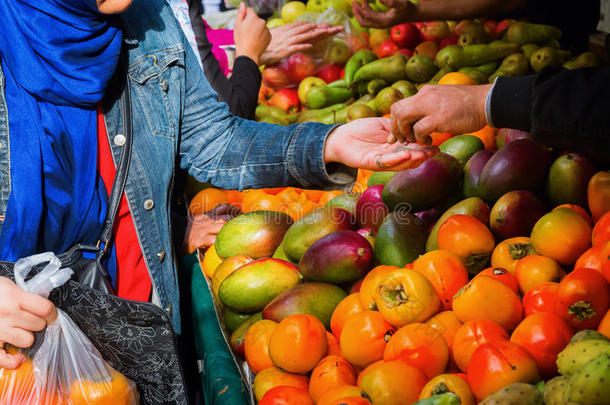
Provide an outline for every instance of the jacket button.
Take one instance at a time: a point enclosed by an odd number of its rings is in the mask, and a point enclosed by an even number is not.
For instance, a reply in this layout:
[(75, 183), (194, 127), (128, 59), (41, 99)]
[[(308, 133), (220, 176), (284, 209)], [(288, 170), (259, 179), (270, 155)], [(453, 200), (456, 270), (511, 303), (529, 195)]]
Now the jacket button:
[(157, 256), (161, 262), (164, 260), (166, 254), (165, 251), (161, 251), (157, 253)]
[(125, 136), (121, 134), (116, 134), (118, 135), (114, 136), (113, 141), (116, 146), (122, 146), (125, 144), (126, 140)]
[(167, 92), (169, 87), (168, 83), (166, 79), (162, 79), (160, 82), (160, 85), (164, 92)]
[(154, 201), (151, 199), (147, 199), (144, 203), (144, 209), (147, 210), (151, 210), (154, 206)]
[(167, 306), (165, 310), (166, 310), (167, 314), (171, 316), (172, 310), (172, 306), (171, 304)]

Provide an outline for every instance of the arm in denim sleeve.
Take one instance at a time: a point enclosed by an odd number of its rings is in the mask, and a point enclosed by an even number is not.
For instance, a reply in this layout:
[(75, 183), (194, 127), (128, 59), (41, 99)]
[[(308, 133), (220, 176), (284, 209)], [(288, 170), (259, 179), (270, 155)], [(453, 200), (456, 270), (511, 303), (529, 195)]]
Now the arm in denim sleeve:
[(228, 189), (286, 186), (291, 185), (303, 187), (332, 187), (337, 188), (347, 186), (355, 180), (355, 170), (348, 169), (341, 165), (326, 165), (323, 158), (325, 141), (333, 126), (315, 123), (304, 123), (287, 126), (259, 123), (232, 116), (226, 104), (218, 101), (217, 96), (203, 74), (190, 47), (185, 44), (186, 60), (186, 74), (183, 115), (181, 121), (179, 150), (182, 167), (188, 170), (191, 175), (202, 182), (210, 182), (216, 186)]

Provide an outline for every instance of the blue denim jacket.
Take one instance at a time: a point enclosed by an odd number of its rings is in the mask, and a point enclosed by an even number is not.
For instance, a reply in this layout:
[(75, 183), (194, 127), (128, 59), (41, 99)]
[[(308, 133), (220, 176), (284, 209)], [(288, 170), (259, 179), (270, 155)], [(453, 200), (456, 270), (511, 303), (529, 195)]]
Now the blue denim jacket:
[[(322, 159), (325, 140), (332, 127), (322, 124), (310, 123), (281, 126), (257, 123), (232, 116), (226, 104), (220, 102), (204, 75), (196, 58), (170, 8), (164, 0), (135, 0), (129, 10), (122, 15), (125, 45), (128, 49), (128, 76), (131, 83), (134, 139), (132, 159), (125, 191), (145, 261), (151, 277), (155, 296), (171, 317), (175, 330), (180, 331), (179, 297), (176, 258), (172, 250), (170, 206), (175, 169), (178, 164), (201, 182), (209, 182), (225, 189), (268, 187), (291, 185), (303, 187), (342, 187), (355, 181), (355, 171), (337, 167), (331, 174)], [(19, 165), (9, 159), (10, 142), (8, 130), (8, 116), (4, 92), (4, 78), (0, 68), (0, 227), (3, 221), (10, 190), (10, 165)], [(119, 102), (121, 78), (117, 74), (109, 84), (103, 103), (106, 127), (114, 161), (118, 160), (122, 144), (122, 127)]]

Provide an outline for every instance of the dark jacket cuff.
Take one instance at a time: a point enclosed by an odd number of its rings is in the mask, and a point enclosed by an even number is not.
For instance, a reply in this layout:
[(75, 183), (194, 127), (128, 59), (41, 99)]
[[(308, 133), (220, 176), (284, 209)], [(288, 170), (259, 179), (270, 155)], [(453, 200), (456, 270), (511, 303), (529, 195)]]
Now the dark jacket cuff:
[(536, 79), (536, 75), (530, 75), (519, 77), (498, 77), (492, 90), (490, 108), (491, 121), (496, 128), (512, 128), (530, 132), (531, 123), (532, 96)]

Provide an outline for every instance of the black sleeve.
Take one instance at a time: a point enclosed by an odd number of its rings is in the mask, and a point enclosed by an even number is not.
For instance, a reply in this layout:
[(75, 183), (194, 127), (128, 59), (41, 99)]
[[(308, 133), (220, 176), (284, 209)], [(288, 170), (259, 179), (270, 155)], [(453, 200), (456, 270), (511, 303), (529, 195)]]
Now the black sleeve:
[(506, 127), (530, 131), (534, 138), (556, 149), (578, 151), (589, 156), (597, 163), (605, 167), (610, 166), (610, 67), (572, 70), (556, 69), (547, 69), (536, 75), (512, 78), (502, 77), (498, 78), (491, 95), (490, 105), (491, 121), (498, 128)]
[(212, 44), (208, 41), (202, 18), (202, 8), (200, 0), (188, 0), (189, 10), (189, 15), (203, 66), (204, 72), (213, 89), (218, 93), (219, 100), (227, 103), (232, 114), (249, 119), (253, 119), (258, 98), (258, 94), (261, 83), (261, 75), (258, 67), (249, 57), (241, 56), (235, 59), (231, 78), (227, 78), (223, 73), (218, 62), (212, 52)]

